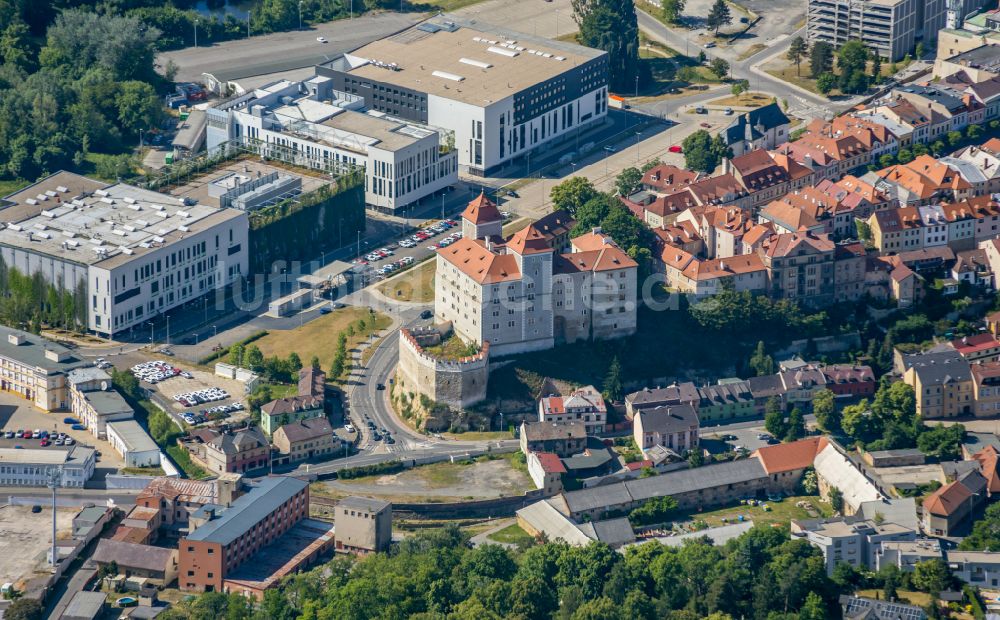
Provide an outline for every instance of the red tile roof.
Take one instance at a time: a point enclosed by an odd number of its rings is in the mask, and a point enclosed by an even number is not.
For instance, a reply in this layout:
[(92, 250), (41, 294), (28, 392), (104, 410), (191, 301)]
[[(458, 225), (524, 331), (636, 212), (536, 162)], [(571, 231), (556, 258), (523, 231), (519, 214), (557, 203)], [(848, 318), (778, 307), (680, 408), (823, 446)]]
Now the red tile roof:
[(480, 224), (488, 222), (493, 222), (502, 221), (502, 217), (495, 204), (486, 197), (483, 191), (479, 196), (468, 203), (467, 207), (461, 217), (475, 224)]
[(962, 355), (967, 355), (995, 348), (1000, 347), (1000, 342), (990, 333), (987, 332), (951, 341), (951, 345)]
[(973, 459), (979, 462), (982, 474), (987, 480), (988, 489), (990, 494), (1000, 491), (1000, 474), (997, 470), (1000, 459), (1000, 454), (995, 447), (989, 445), (973, 455)]
[(949, 516), (961, 507), (963, 503), (969, 500), (972, 496), (970, 490), (960, 482), (955, 481), (938, 489), (923, 500), (922, 506), (925, 511), (929, 511), (932, 514), (942, 516)]
[(771, 474), (799, 470), (811, 466), (817, 454), (827, 446), (829, 441), (824, 437), (820, 436), (772, 446), (767, 446), (757, 449), (752, 456), (760, 461), (766, 473)]
[(514, 234), (507, 242), (507, 247), (512, 251), (523, 256), (524, 255), (542, 253), (554, 251), (549, 245), (546, 236), (537, 229), (533, 224), (530, 224)]
[(566, 473), (566, 469), (558, 456), (554, 453), (542, 452), (536, 452), (535, 455), (537, 457), (542, 468), (545, 473)]

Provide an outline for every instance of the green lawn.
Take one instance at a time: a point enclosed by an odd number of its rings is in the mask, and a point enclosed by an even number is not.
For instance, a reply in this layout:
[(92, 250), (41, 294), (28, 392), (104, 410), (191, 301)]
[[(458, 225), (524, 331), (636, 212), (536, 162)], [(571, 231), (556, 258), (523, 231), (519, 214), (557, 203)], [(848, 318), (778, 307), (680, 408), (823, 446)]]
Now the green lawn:
[(0, 196), (7, 196), (21, 190), (31, 184), (30, 182), (22, 179), (15, 179), (13, 180), (0, 180)]
[(126, 467), (121, 470), (122, 473), (130, 475), (145, 476), (162, 476), (166, 474), (161, 467)]
[(793, 519), (803, 519), (814, 518), (807, 510), (796, 505), (800, 501), (805, 501), (810, 503), (819, 515), (825, 517), (833, 514), (828, 504), (819, 502), (818, 496), (796, 496), (785, 498), (781, 501), (775, 503), (767, 502), (768, 510), (760, 506), (752, 506), (739, 505), (703, 512), (691, 512), (676, 514), (670, 519), (675, 522), (690, 521), (704, 521), (708, 527), (715, 527), (738, 521), (740, 515), (758, 525), (777, 525), (785, 526)]
[(511, 525), (487, 536), (488, 539), (496, 542), (513, 544), (517, 545), (530, 544), (534, 542), (534, 538), (522, 529), (517, 523)]
[(411, 4), (413, 8), (424, 11), (441, 11), (448, 12), (452, 11), (481, 2), (483, 0), (425, 0), (421, 2), (415, 2)]
[[(932, 599), (928, 593), (898, 589), (897, 593), (900, 601), (925, 607), (931, 603)], [(860, 590), (855, 593), (858, 596), (869, 598), (879, 598), (884, 600), (886, 594), (881, 590), (872, 589), (870, 590)]]
[(436, 260), (428, 260), (399, 275), (378, 285), (377, 290), (387, 297), (399, 301), (426, 303), (434, 300), (434, 278), (436, 271)]

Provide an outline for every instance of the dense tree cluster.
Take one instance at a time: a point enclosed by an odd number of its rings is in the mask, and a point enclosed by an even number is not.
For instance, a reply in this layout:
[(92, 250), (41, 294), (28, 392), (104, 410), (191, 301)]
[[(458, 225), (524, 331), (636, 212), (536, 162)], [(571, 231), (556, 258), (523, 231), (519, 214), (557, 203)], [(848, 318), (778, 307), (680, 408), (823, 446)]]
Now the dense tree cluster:
[(15, 268), (9, 267), (0, 258), (0, 323), (32, 331), (37, 334), (43, 325), (77, 331), (86, 329), (87, 317), (85, 284), (81, 282), (77, 285), (62, 289), (46, 282), (40, 272), (30, 276), (25, 275)]
[(579, 27), (579, 41), (584, 45), (605, 51), (609, 56), (609, 66), (610, 86), (612, 90), (621, 92), (633, 90), (637, 83), (645, 78), (641, 75), (643, 68), (639, 61), (639, 45), (637, 15), (634, 3), (630, 0), (572, 0), (574, 18)]
[(242, 596), (211, 593), (178, 604), (161, 618), (300, 620), (390, 618), (475, 620), (560, 618), (570, 620), (697, 620), (701, 618), (772, 620), (818, 620), (838, 615), (836, 597), (841, 590), (826, 574), (821, 553), (803, 540), (788, 540), (787, 530), (759, 527), (719, 548), (701, 539), (676, 548), (650, 543), (619, 553), (600, 543), (581, 548), (549, 543), (514, 552), (492, 544), (470, 549), (463, 534), (453, 527), (417, 534), (402, 541), (397, 551), (356, 560), (342, 556), (318, 570), (289, 578), (280, 589), (269, 591), (256, 610)]
[(708, 173), (712, 173), (725, 157), (732, 157), (732, 151), (725, 143), (721, 135), (717, 135), (713, 138), (706, 130), (700, 129), (686, 136), (681, 144), (685, 159), (685, 165), (688, 169)]

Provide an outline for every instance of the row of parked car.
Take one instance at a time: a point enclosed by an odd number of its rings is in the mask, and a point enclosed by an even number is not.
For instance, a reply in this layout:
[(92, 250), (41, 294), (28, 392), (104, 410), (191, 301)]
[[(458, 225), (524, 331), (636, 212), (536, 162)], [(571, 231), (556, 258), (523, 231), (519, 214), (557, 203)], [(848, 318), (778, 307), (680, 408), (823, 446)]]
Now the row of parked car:
[(202, 404), (221, 400), (228, 399), (230, 395), (226, 390), (216, 387), (213, 387), (191, 392), (187, 392), (175, 395), (173, 399), (185, 406), (192, 407)]
[(190, 379), (193, 375), (162, 360), (155, 361), (145, 362), (136, 365), (131, 368), (132, 373), (139, 379), (148, 383), (153, 384), (178, 376)]
[(57, 433), (50, 433), (42, 429), (27, 430), (19, 429), (15, 431), (7, 431), (2, 435), (6, 439), (40, 439), (39, 446), (44, 447), (51, 445), (63, 446), (61, 445), (72, 445), (76, 442), (73, 438), (61, 432)]
[(389, 263), (375, 270), (378, 275), (387, 275), (408, 266), (415, 261), (412, 257), (406, 256), (392, 263)]

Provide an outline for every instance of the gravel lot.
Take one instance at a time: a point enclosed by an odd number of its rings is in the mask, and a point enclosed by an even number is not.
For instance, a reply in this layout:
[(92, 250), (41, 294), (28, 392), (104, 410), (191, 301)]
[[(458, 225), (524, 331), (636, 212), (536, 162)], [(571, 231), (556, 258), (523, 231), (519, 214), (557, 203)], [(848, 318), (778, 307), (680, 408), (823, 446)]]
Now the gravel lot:
[[(47, 552), (51, 543), (51, 509), (43, 505), (41, 513), (31, 514), (31, 506), (16, 506), (6, 505), (0, 506), (0, 583), (13, 583), (20, 588), (22, 579), (30, 578), (35, 572), (47, 572)], [(72, 534), (72, 519), (77, 509), (59, 509), (56, 516), (57, 528), (57, 538), (68, 537)]]

